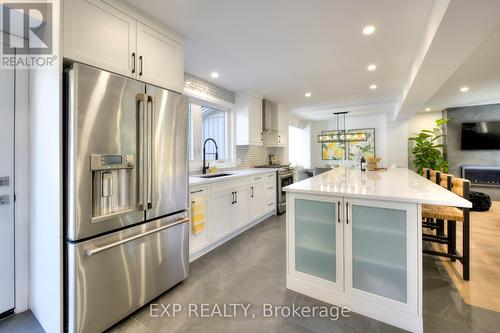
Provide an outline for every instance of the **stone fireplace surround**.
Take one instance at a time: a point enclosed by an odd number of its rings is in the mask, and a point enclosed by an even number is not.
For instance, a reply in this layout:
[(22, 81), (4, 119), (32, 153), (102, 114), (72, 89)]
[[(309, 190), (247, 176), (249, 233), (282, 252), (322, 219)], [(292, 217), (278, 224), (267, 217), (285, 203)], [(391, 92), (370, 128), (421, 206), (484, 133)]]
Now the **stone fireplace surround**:
[[(500, 104), (490, 104), (488, 105), (470, 106), (449, 108), (443, 111), (443, 117), (447, 117), (449, 120), (445, 128), (446, 139), (445, 142), (445, 156), (450, 165), (450, 173), (456, 176), (462, 176), (462, 166), (489, 167), (500, 167), (500, 150), (460, 150), (461, 130), (461, 124), (467, 122), (490, 121), (500, 121)], [(488, 185), (481, 185), (472, 183), (471, 191), (483, 192), (489, 194), (492, 200), (500, 200), (500, 187)]]

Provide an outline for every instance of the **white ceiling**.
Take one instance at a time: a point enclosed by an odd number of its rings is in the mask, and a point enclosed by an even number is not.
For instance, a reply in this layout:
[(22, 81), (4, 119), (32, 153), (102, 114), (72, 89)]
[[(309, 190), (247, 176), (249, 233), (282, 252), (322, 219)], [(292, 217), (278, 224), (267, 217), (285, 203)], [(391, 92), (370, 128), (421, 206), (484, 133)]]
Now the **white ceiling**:
[[(448, 107), (483, 104), (500, 103), (500, 25), (496, 28), (465, 61), (462, 65), (445, 83), (434, 95), (428, 102), (426, 106), (432, 110), (439, 111)], [(464, 93), (460, 92), (460, 88), (464, 86), (469, 87), (469, 91)]]
[[(258, 0), (246, 1), (224, 0), (126, 0), (133, 6), (145, 12), (185, 36), (186, 50), (185, 66), (186, 71), (232, 90), (253, 90), (276, 102), (283, 103), (303, 117), (318, 119), (329, 117), (333, 110), (344, 109), (368, 113), (391, 112), (397, 103), (425, 29), (430, 12), (436, 0), (317, 0), (313, 1), (293, 0)], [(362, 28), (370, 23), (378, 28), (373, 35), (368, 37), (361, 33)], [(373, 62), (378, 66), (375, 72), (368, 72), (365, 67)], [(211, 71), (219, 71), (220, 78), (215, 80), (210, 77)], [(379, 88), (373, 91), (368, 88), (373, 82)], [(305, 91), (313, 92), (311, 98), (304, 98)]]

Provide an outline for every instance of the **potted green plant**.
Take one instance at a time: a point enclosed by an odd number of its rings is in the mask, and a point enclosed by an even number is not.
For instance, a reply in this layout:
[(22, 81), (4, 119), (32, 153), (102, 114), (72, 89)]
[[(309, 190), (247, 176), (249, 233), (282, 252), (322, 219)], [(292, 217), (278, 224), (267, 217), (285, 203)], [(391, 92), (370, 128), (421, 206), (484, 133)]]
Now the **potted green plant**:
[(423, 168), (433, 169), (434, 170), (444, 172), (448, 172), (449, 166), (448, 162), (445, 159), (442, 152), (443, 144), (442, 145), (439, 139), (445, 136), (443, 135), (442, 126), (447, 123), (448, 119), (439, 119), (435, 121), (436, 125), (432, 130), (425, 129), (410, 137), (409, 140), (414, 142), (414, 145), (411, 151), (415, 158), (413, 163), (416, 168), (418, 173), (421, 173)]

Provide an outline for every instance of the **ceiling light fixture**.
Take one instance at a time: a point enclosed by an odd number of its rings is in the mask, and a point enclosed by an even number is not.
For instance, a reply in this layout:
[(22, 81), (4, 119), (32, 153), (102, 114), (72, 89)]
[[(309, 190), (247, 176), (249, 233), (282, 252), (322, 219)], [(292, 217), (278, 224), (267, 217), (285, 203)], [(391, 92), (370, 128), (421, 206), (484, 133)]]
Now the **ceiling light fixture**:
[(425, 108), (425, 111), (429, 112), (430, 110), (431, 112), (431, 108)]
[(372, 86), (371, 84), (369, 88), (372, 90), (373, 90), (377, 89), (377, 85), (376, 84), (372, 84)]
[(370, 66), (369, 64), (367, 68), (368, 70), (369, 71), (373, 71), (378, 67), (374, 64), (370, 64)]
[(365, 27), (364, 26), (363, 33), (365, 35), (370, 35), (374, 33), (376, 29), (375, 28), (374, 26), (370, 25)]
[(308, 98), (312, 96), (312, 93), (310, 92), (306, 92), (305, 95), (305, 97), (309, 97)]
[(219, 77), (219, 73), (217, 72), (212, 72), (211, 75), (212, 78), (218, 78)]
[(461, 87), (460, 90), (461, 92), (465, 92), (469, 91), (469, 87), (465, 86), (463, 87)]

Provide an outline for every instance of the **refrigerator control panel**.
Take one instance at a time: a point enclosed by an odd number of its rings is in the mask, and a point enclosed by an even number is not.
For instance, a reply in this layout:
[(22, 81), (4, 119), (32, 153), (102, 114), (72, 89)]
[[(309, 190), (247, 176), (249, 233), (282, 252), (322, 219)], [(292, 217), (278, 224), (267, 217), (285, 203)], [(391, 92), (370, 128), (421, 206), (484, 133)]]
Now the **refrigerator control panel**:
[(125, 155), (97, 154), (92, 154), (90, 158), (91, 170), (93, 171), (102, 170), (125, 169), (129, 169), (134, 167), (134, 156), (126, 154)]

